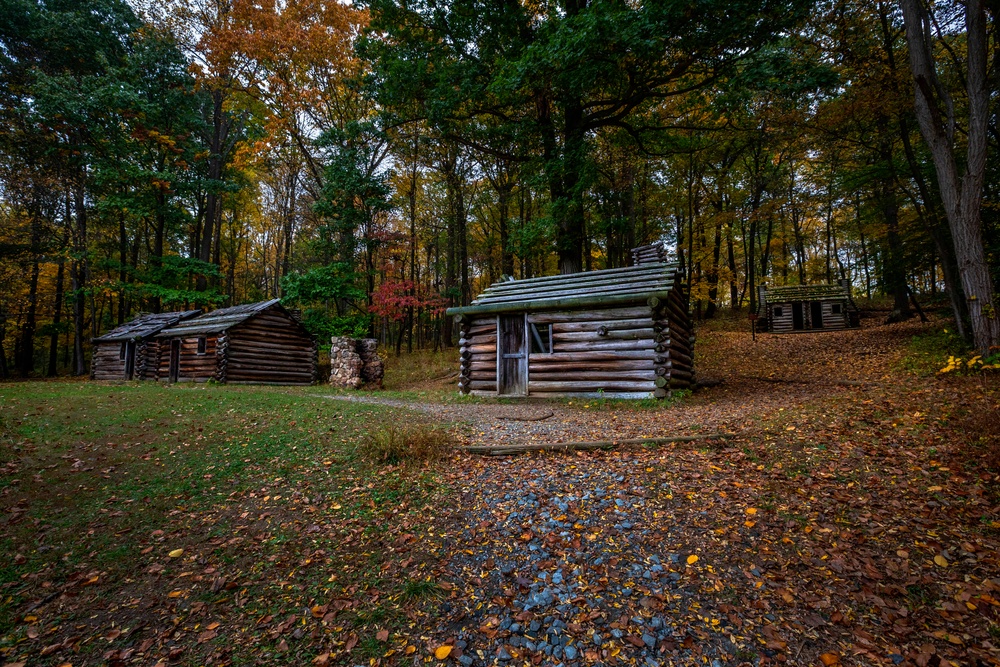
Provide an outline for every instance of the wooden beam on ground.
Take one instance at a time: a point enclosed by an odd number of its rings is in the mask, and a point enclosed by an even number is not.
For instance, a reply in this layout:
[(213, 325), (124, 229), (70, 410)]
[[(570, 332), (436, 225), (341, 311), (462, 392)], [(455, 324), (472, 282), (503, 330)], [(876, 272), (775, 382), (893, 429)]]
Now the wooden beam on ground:
[(494, 456), (510, 455), (540, 451), (566, 452), (600, 450), (607, 450), (625, 446), (657, 446), (671, 443), (726, 439), (733, 437), (734, 433), (716, 432), (712, 433), (694, 435), (653, 438), (643, 438), (561, 443), (542, 443), (526, 445), (480, 445), (464, 447), (462, 451), (481, 455)]

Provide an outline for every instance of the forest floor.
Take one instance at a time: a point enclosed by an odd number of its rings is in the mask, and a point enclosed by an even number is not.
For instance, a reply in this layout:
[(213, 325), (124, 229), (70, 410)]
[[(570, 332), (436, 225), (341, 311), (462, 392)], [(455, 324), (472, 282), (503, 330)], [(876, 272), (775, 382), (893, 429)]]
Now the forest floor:
[[(13, 559), (0, 563), (0, 664), (289, 664), (714, 665), (1000, 665), (1000, 392), (996, 375), (937, 374), (954, 342), (941, 323), (884, 326), (869, 318), (860, 331), (751, 338), (734, 320), (701, 327), (697, 346), (699, 378), (722, 382), (666, 403), (581, 400), (506, 402), (457, 399), (439, 360), (387, 382), (396, 392), (345, 394), (328, 389), (139, 386), (41, 382), (0, 385), (0, 548)], [(460, 451), (427, 465), (377, 466), (362, 459), (352, 445), (372, 429), (408, 422), (447, 422), (462, 443), (561, 442), (728, 432), (728, 439), (592, 452), (483, 457)]]

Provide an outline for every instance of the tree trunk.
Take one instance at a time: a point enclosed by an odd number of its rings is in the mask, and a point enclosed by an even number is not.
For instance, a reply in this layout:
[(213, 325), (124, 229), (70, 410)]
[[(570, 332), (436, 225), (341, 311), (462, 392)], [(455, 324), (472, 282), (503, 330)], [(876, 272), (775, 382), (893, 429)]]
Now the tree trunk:
[(83, 175), (81, 173), (81, 182), (77, 184), (74, 193), (75, 217), (76, 226), (75, 235), (75, 248), (77, 252), (78, 258), (74, 260), (72, 285), (74, 294), (74, 365), (73, 374), (77, 376), (86, 375), (86, 366), (84, 352), (84, 332), (86, 301), (85, 291), (88, 283), (88, 264), (86, 252), (88, 239), (87, 228), (87, 213), (84, 195)]
[(922, 134), (930, 149), (935, 165), (943, 207), (951, 229), (961, 282), (967, 298), (974, 345), (981, 355), (989, 355), (993, 347), (1000, 346), (1000, 319), (984, 247), (980, 213), (987, 154), (987, 129), (989, 110), (986, 15), (983, 0), (969, 0), (965, 5), (967, 64), (966, 83), (968, 98), (967, 144), (964, 174), (960, 174), (955, 154), (955, 111), (953, 103), (938, 78), (932, 53), (930, 18), (920, 0), (901, 0), (915, 90), (915, 110)]
[(56, 280), (56, 289), (54, 301), (52, 328), (50, 340), (47, 377), (55, 377), (57, 374), (58, 346), (59, 324), (61, 323), (62, 311), (62, 304), (64, 297), (64, 281), (65, 265), (64, 261), (61, 257), (58, 264)]

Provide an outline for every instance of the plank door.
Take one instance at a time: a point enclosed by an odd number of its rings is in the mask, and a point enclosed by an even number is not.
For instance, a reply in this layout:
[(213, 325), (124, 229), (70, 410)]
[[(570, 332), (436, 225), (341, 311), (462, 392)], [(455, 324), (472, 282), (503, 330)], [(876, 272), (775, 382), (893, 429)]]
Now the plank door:
[(528, 373), (527, 355), (526, 322), (524, 313), (515, 315), (499, 315), (498, 320), (498, 394), (522, 396), (527, 395)]
[(811, 313), (811, 328), (818, 329), (824, 328), (823, 319), (823, 303), (819, 301), (814, 301), (810, 303)]
[(792, 304), (792, 310), (793, 330), (802, 330), (805, 328), (803, 302), (796, 302)]
[(134, 375), (135, 359), (136, 346), (134, 341), (129, 341), (125, 343), (125, 380), (132, 380)]
[(178, 339), (171, 340), (169, 363), (168, 380), (171, 382), (177, 382), (179, 378), (180, 346), (182, 342)]

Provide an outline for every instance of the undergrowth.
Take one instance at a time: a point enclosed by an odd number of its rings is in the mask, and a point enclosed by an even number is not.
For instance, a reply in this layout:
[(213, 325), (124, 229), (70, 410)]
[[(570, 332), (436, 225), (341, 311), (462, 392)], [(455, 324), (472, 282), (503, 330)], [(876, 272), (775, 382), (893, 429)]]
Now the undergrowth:
[(442, 427), (423, 424), (402, 424), (390, 422), (372, 430), (358, 441), (357, 452), (365, 460), (374, 464), (397, 465), (410, 465), (421, 464), (442, 458), (454, 447), (453, 437)]

